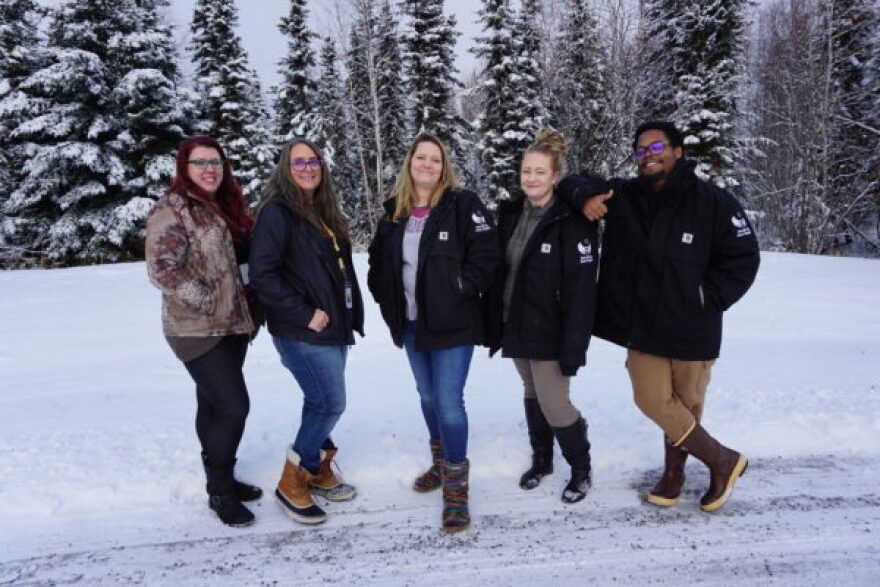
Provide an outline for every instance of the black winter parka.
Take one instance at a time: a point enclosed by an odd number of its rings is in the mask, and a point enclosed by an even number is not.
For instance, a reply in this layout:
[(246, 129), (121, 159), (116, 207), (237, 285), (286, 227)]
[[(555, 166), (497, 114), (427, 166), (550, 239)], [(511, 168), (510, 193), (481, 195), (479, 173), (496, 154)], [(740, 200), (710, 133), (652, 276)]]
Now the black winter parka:
[[(352, 308), (347, 311), (345, 301), (345, 282), (331, 238), (296, 212), (288, 202), (279, 196), (269, 201), (261, 211), (254, 228), (249, 259), (249, 279), (266, 309), (268, 331), (274, 336), (293, 339), (317, 345), (349, 345), (354, 343), (353, 330), (363, 335), (364, 310), (362, 297), (353, 267), (350, 243), (339, 237), (338, 241), (352, 293)], [(329, 324), (320, 332), (315, 332), (307, 327), (318, 307), (329, 315)]]
[(578, 211), (588, 197), (614, 189), (614, 196), (606, 202), (608, 210), (603, 238), (597, 312), (593, 334), (616, 344), (658, 356), (681, 360), (710, 360), (719, 357), (722, 334), (722, 313), (743, 296), (754, 281), (759, 265), (759, 248), (753, 229), (736, 199), (723, 189), (695, 177), (693, 161), (681, 159), (671, 173), (665, 190), (655, 194), (644, 179), (614, 179), (607, 183), (591, 176), (569, 176), (560, 183), (559, 191)]
[[(463, 345), (484, 343), (484, 293), (492, 283), (500, 259), (495, 227), (490, 215), (475, 193), (466, 190), (448, 189), (436, 207), (431, 210), (420, 239), (416, 280), (416, 301), (418, 308), (415, 337), (416, 351), (423, 352)], [(406, 319), (406, 303), (402, 276), (403, 264), (402, 247), (407, 218), (392, 222), (396, 200), (392, 198), (384, 203), (385, 215), (381, 220), (369, 249), (368, 287), (380, 309), (395, 344), (400, 347), (403, 343), (403, 330)]]
[[(504, 357), (544, 360), (558, 360), (564, 375), (574, 375), (578, 368), (586, 363), (586, 352), (592, 331), (596, 298), (596, 279), (599, 260), (597, 223), (589, 221), (557, 197), (542, 217), (526, 244), (512, 290), (507, 322), (502, 324), (503, 291), (510, 267), (503, 260), (500, 279), (493, 285), (490, 308), (490, 353), (494, 353), (500, 346)], [(521, 197), (516, 200), (501, 202), (498, 208), (498, 232), (501, 251), (505, 252), (523, 211), (525, 199)]]

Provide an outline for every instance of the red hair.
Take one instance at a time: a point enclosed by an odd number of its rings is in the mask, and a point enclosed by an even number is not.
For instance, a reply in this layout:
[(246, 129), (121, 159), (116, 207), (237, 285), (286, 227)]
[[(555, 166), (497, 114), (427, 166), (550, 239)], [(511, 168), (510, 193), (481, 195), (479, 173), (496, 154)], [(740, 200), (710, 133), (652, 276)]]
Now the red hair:
[[(217, 140), (207, 136), (200, 135), (187, 138), (179, 145), (176, 158), (176, 174), (168, 188), (169, 192), (192, 196), (204, 201), (215, 201), (219, 208), (220, 213), (235, 240), (250, 240), (250, 233), (254, 223), (247, 210), (241, 187), (234, 178), (232, 167), (223, 149)], [(196, 185), (191, 179), (188, 172), (189, 158), (192, 151), (198, 146), (216, 149), (223, 161), (223, 173), (222, 180), (215, 194), (210, 194)]]

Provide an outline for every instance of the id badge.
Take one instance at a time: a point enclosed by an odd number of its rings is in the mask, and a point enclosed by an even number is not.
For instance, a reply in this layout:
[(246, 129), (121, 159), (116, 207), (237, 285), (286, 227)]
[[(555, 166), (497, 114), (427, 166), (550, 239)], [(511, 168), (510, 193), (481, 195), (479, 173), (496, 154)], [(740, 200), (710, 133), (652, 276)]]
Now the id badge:
[(353, 309), (353, 300), (352, 285), (345, 285), (345, 304), (347, 309)]

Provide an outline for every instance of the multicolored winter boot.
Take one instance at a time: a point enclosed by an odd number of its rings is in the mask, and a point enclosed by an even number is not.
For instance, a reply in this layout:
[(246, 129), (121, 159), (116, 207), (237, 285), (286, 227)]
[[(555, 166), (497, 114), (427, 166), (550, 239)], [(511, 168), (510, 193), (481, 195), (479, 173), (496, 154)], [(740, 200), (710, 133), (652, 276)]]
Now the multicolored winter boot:
[(467, 529), (470, 524), (470, 519), (468, 505), (468, 494), (469, 460), (461, 463), (444, 462), (442, 470), (442, 482), (444, 506), (442, 516), (442, 529), (448, 533), (455, 533)]
[(432, 438), (430, 441), (430, 449), (432, 457), (432, 464), (429, 469), (415, 479), (413, 483), (413, 488), (416, 492), (425, 493), (441, 488), (442, 482), (443, 451), (441, 440)]

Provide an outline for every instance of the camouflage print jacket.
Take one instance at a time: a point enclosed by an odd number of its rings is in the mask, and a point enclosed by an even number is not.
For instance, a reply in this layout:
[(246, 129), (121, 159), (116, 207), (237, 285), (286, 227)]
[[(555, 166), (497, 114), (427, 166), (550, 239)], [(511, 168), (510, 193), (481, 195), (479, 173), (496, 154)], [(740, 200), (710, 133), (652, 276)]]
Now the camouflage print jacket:
[(230, 233), (224, 221), (213, 208), (193, 198), (189, 198), (170, 192), (156, 203), (147, 218), (147, 230), (145, 249), (147, 270), (151, 282), (162, 291), (162, 312), (163, 330), (166, 336), (216, 336), (250, 333), (256, 329), (250, 317)]

